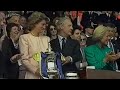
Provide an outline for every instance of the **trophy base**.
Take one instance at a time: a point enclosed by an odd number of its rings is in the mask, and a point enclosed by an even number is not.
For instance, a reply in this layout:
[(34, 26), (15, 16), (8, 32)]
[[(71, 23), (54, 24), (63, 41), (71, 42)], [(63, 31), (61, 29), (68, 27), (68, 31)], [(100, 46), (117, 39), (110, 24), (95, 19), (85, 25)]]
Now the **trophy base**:
[(57, 71), (55, 70), (51, 70), (53, 71), (48, 71), (48, 75), (49, 79), (59, 79), (59, 76)]

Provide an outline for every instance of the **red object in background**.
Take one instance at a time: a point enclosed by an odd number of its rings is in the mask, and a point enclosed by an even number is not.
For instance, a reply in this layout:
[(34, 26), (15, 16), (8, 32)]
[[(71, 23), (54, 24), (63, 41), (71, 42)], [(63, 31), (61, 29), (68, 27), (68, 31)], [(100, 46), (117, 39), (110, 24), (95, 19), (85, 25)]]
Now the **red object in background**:
[(120, 15), (118, 15), (117, 19), (119, 19), (120, 21)]
[(71, 16), (75, 18), (77, 17), (77, 11), (71, 11)]
[[(70, 11), (70, 13), (72, 20), (73, 20), (79, 16), (79, 20), (81, 23), (83, 12), (84, 11)], [(83, 29), (83, 27), (84, 26), (80, 25), (80, 28)]]
[(70, 11), (71, 19), (74, 20), (77, 16), (77, 11)]
[[(82, 11), (78, 11), (78, 14), (80, 22), (81, 22), (83, 14), (83, 12)], [(80, 27), (83, 31), (83, 26), (81, 25), (80, 26)]]

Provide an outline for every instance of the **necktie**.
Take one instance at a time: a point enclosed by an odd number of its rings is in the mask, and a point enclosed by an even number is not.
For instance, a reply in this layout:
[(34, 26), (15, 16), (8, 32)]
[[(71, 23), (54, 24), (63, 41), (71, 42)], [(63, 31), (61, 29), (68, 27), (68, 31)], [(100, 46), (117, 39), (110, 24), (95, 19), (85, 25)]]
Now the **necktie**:
[(64, 50), (65, 46), (65, 38), (62, 38), (62, 52)]

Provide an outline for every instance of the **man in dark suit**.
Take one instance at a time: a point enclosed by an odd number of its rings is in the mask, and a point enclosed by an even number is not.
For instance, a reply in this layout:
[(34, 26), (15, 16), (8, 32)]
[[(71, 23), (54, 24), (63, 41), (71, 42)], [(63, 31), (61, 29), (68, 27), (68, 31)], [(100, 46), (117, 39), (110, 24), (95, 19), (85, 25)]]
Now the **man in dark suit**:
[(95, 27), (97, 23), (98, 14), (93, 11), (87, 11), (85, 12), (84, 12), (82, 17), (81, 24), (83, 27), (86, 27), (89, 22), (90, 24), (93, 23)]
[(101, 23), (112, 23), (113, 21), (112, 11), (103, 11), (102, 14), (100, 14), (97, 18), (98, 24)]
[(72, 29), (73, 29), (71, 20), (67, 17), (61, 17), (57, 24), (58, 36), (58, 37), (50, 42), (51, 44), (52, 50), (55, 52), (63, 53), (62, 54), (65, 58), (65, 60), (63, 62), (63, 73), (65, 73), (69, 71), (76, 71), (77, 69), (75, 65), (75, 62), (80, 61), (82, 58), (80, 51), (80, 46), (78, 42), (77, 41), (70, 38), (68, 37), (71, 35)]
[(95, 44), (95, 42), (92, 38), (93, 32), (94, 32), (94, 28), (89, 24), (85, 27), (85, 34), (87, 38), (86, 45), (89, 46)]

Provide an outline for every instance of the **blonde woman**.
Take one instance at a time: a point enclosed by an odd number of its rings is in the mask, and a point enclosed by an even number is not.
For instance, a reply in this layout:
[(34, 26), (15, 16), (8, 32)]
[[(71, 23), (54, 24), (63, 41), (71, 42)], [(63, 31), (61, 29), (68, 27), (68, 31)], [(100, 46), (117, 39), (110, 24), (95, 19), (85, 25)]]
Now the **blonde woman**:
[(120, 55), (118, 54), (116, 54), (112, 53), (112, 49), (107, 47), (107, 45), (109, 41), (111, 38), (111, 34), (110, 30), (106, 27), (102, 25), (101, 25), (99, 26), (95, 29), (95, 30), (93, 34), (93, 38), (96, 42), (96, 44), (94, 45), (89, 46), (85, 48), (85, 54), (87, 62), (89, 66), (95, 66), (95, 69), (99, 69), (104, 70), (102, 69), (107, 70), (113, 70), (114, 67), (115, 69), (115, 65), (112, 63), (119, 58), (120, 58)]
[(46, 27), (47, 23), (45, 23), (49, 20), (46, 16), (46, 15), (40, 12), (33, 12), (31, 16), (28, 19), (28, 27), (30, 31), (30, 33), (22, 35), (20, 38), (19, 43), (20, 48), (20, 52), (24, 54), (22, 58), (23, 59), (25, 59), (21, 61), (23, 66), (27, 69), (26, 70), (25, 79), (39, 79), (41, 75), (40, 73), (39, 62), (40, 61), (36, 61), (33, 56), (37, 53), (44, 52), (46, 52), (47, 51), (49, 46), (48, 44), (50, 40), (50, 38), (46, 36), (42, 36), (41, 34), (45, 29), (46, 31)]

